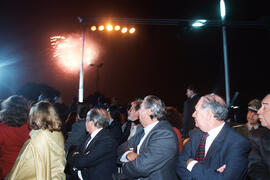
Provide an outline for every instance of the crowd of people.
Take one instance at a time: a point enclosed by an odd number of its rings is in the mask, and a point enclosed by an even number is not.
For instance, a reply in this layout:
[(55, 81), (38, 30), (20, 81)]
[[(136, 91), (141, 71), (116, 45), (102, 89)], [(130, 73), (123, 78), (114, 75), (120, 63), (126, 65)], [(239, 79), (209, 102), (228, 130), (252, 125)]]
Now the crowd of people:
[(237, 180), (254, 179), (262, 180), (270, 178), (270, 93), (263, 100), (255, 99), (251, 100), (248, 105), (248, 111), (246, 117), (247, 123), (243, 124), (231, 122), (228, 118), (228, 107), (222, 97), (216, 94), (210, 94), (199, 96), (195, 86), (188, 86), (186, 94), (188, 98), (184, 105), (183, 114), (178, 111), (176, 107), (168, 106), (158, 97), (151, 95), (147, 96), (143, 99), (134, 99), (124, 108), (115, 102), (105, 103), (99, 99), (96, 104), (82, 103), (74, 103), (67, 108), (59, 96), (51, 100), (41, 96), (35, 102), (31, 102), (19, 95), (14, 95), (1, 101), (0, 112), (0, 180), (29, 180), (33, 179), (44, 180), (58, 179), (77, 180), (189, 180), (196, 179), (200, 180), (219, 179)]

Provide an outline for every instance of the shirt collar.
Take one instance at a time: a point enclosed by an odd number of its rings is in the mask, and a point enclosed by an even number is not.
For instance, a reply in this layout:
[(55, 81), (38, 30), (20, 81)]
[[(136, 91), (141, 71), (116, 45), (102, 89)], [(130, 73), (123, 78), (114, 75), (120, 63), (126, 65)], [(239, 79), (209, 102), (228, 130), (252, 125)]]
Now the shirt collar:
[(191, 99), (196, 95), (198, 94), (194, 93), (190, 98)]
[(110, 121), (109, 122), (109, 127), (113, 122), (114, 120)]
[(101, 129), (98, 129), (91, 133), (91, 139), (92, 139), (104, 128), (99, 128)]
[[(247, 124), (248, 130), (250, 131), (252, 129), (252, 126), (251, 126)], [(259, 128), (259, 124), (258, 124), (254, 126), (253, 127), (254, 129), (258, 129)]]
[(158, 120), (156, 121), (155, 122), (150, 124), (144, 128), (145, 135), (146, 134), (148, 134), (156, 125), (159, 121)]
[(213, 129), (208, 132), (209, 136), (209, 137), (214, 138), (217, 136), (225, 124), (225, 122), (222, 123), (222, 124), (217, 127)]

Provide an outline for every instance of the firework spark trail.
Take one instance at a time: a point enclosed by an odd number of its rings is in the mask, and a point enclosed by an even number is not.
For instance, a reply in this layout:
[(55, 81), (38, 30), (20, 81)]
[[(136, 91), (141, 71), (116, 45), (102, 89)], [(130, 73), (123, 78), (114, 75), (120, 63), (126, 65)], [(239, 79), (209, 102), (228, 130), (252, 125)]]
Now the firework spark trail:
[[(53, 57), (57, 59), (58, 65), (63, 68), (65, 72), (67, 70), (72, 71), (78, 71), (80, 68), (81, 62), (82, 44), (82, 40), (81, 35), (77, 34), (70, 34), (72, 35), (60, 36), (56, 36), (50, 37), (51, 45), (54, 51)], [(88, 40), (87, 39), (85, 46), (84, 63), (91, 64), (96, 59), (97, 59), (99, 53), (98, 48), (98, 46), (94, 43)]]

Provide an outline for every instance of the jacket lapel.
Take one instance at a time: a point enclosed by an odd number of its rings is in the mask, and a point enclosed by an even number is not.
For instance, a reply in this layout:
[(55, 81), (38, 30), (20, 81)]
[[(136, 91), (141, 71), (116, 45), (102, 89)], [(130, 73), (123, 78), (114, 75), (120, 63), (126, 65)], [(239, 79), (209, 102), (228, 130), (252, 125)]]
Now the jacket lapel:
[(206, 161), (217, 151), (223, 146), (223, 142), (226, 136), (228, 129), (229, 128), (227, 124), (226, 123), (219, 133), (212, 143), (209, 149), (205, 158), (205, 162)]
[(93, 147), (93, 146), (97, 140), (98, 140), (101, 135), (102, 137), (102, 133), (103, 134), (105, 129), (102, 129), (101, 131), (97, 133), (97, 134), (91, 141), (87, 148), (86, 147), (86, 152), (90, 151), (91, 147)]
[[(149, 135), (148, 133), (142, 144), (140, 148), (140, 153), (144, 151), (145, 147), (145, 146), (149, 140), (149, 138), (153, 132), (157, 129), (159, 129), (160, 124), (164, 123), (163, 122), (161, 119), (155, 126), (149, 133)], [(139, 140), (138, 145), (140, 142)]]

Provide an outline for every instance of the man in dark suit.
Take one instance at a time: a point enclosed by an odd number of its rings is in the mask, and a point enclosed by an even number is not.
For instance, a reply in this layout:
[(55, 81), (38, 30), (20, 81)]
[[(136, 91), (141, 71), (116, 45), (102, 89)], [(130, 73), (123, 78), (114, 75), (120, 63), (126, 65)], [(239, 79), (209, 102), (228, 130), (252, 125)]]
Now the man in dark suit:
[(228, 126), (225, 122), (228, 111), (224, 100), (220, 97), (214, 94), (208, 94), (210, 95), (203, 96), (196, 105), (194, 115), (196, 125), (199, 129), (192, 134), (189, 141), (185, 146), (182, 152), (179, 154), (177, 166), (177, 173), (182, 180), (192, 179), (205, 180), (213, 179), (217, 180), (221, 179), (234, 180), (241, 180), (246, 178), (248, 159), (248, 153), (250, 149), (250, 144), (248, 140)]
[(253, 131), (250, 135), (249, 137), (252, 143), (252, 150), (250, 154), (249, 155), (248, 174), (250, 179), (253, 180), (265, 180), (269, 179), (270, 175), (270, 94), (268, 94), (262, 101), (262, 106), (259, 110), (258, 112), (259, 118), (263, 127)]
[(131, 139), (124, 143), (119, 147), (119, 156), (120, 160), (124, 163), (122, 167), (122, 173), (116, 175), (115, 179), (129, 179), (152, 180), (177, 180), (175, 169), (175, 164), (178, 152), (178, 142), (177, 137), (174, 131), (171, 126), (168, 122), (164, 120), (164, 116), (166, 112), (166, 108), (164, 104), (158, 97), (154, 96), (146, 96), (141, 106), (139, 115), (141, 124), (137, 129), (136, 133)]
[(70, 134), (69, 134), (67, 139), (65, 143), (65, 148), (66, 154), (68, 154), (69, 148), (72, 146), (78, 146), (82, 144), (85, 138), (85, 137), (88, 133), (87, 134), (85, 126), (86, 118), (85, 120), (88, 110), (89, 112), (89, 108), (85, 105), (80, 104), (78, 107), (77, 114), (77, 121), (72, 125), (72, 129)]
[(197, 90), (195, 86), (193, 85), (189, 85), (186, 91), (186, 96), (189, 98), (184, 102), (183, 117), (183, 125), (182, 132), (183, 138), (188, 138), (190, 130), (192, 130), (195, 126), (194, 119), (192, 116), (193, 113), (195, 109), (195, 106), (200, 98), (198, 94), (197, 95)]
[(121, 120), (119, 108), (115, 105), (111, 105), (108, 109), (107, 107), (107, 111), (109, 115), (109, 124), (108, 129), (112, 135), (118, 143), (119, 146), (122, 142), (122, 134), (121, 125), (120, 118)]
[(116, 163), (117, 153), (116, 155), (117, 144), (116, 140), (110, 134), (108, 129), (106, 129), (109, 121), (108, 114), (104, 109), (97, 108), (93, 108), (88, 112), (86, 120), (86, 129), (89, 134), (87, 138), (82, 145), (75, 151), (68, 156), (68, 163), (74, 167), (75, 171), (74, 176), (73, 174), (73, 179), (86, 180), (112, 180), (112, 173), (117, 171)]

